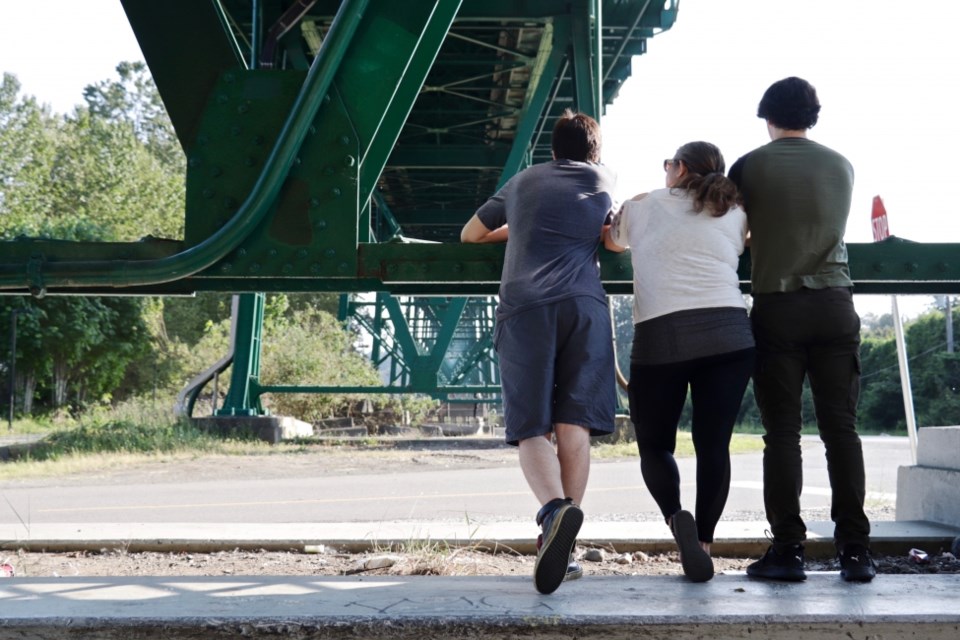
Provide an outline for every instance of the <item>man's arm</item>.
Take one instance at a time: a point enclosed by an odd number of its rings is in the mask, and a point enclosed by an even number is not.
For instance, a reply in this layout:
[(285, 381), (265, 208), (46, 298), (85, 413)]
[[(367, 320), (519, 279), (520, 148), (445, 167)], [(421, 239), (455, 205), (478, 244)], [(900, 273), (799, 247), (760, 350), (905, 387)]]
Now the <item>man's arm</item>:
[(461, 242), (466, 243), (489, 243), (506, 242), (508, 238), (508, 227), (506, 224), (496, 229), (492, 230), (485, 226), (476, 213), (466, 224), (461, 231)]

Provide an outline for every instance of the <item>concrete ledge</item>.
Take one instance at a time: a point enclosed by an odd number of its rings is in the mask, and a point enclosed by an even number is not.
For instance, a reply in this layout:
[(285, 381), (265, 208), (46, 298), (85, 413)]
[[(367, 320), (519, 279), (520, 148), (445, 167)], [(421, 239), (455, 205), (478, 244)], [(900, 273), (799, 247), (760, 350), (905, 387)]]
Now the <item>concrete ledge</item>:
[(925, 427), (918, 430), (917, 465), (923, 467), (927, 467), (956, 470), (960, 470), (960, 426), (946, 426), (944, 427)]
[(202, 429), (221, 436), (243, 435), (250, 436), (275, 444), (286, 439), (313, 437), (313, 428), (310, 424), (288, 416), (211, 416), (200, 418), (194, 418), (194, 422)]
[(835, 573), (811, 573), (806, 583), (795, 584), (752, 580), (741, 574), (715, 576), (709, 583), (693, 584), (680, 577), (590, 577), (564, 585), (548, 597), (536, 593), (529, 577), (279, 577), (235, 576), (212, 578), (30, 578), (0, 581), (0, 640), (79, 638), (118, 639), (155, 637), (168, 639), (226, 637), (352, 638), (406, 640), (480, 638), (575, 638), (638, 639), (767, 638), (777, 640), (896, 638), (955, 639), (960, 635), (960, 615), (956, 607), (958, 576), (880, 576), (871, 583), (853, 585), (842, 582)]
[[(501, 549), (534, 554), (536, 527), (531, 523), (508, 522), (485, 524), (418, 522), (386, 522), (382, 523), (287, 523), (265, 524), (239, 523), (150, 523), (116, 524), (112, 523), (34, 524), (27, 529), (23, 524), (0, 525), (0, 550), (55, 551), (121, 549), (129, 551), (174, 551), (211, 552), (236, 549), (297, 550), (309, 545), (326, 545), (348, 552), (361, 552), (425, 541), (452, 546), (474, 546), (491, 550)], [(642, 550), (651, 553), (674, 551), (676, 546), (666, 526), (658, 522), (593, 522), (588, 520), (581, 529), (579, 540), (581, 546), (601, 546), (623, 552)], [(960, 528), (924, 522), (874, 522), (872, 546), (877, 553), (904, 554), (913, 546), (932, 552), (950, 549), (952, 539), (960, 534)], [(766, 522), (720, 522), (713, 549), (717, 555), (740, 556), (760, 556), (769, 543), (765, 536)], [(808, 522), (807, 555), (812, 558), (829, 558), (835, 555), (832, 522)]]

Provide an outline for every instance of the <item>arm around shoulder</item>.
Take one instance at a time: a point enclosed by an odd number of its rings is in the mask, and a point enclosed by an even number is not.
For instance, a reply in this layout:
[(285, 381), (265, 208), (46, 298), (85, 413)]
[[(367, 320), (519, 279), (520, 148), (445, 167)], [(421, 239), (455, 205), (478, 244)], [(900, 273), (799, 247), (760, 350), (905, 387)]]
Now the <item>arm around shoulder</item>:
[(604, 225), (602, 232), (602, 240), (605, 248), (610, 251), (618, 253), (624, 252), (626, 248), (616, 243), (613, 239), (611, 229), (613, 225)]

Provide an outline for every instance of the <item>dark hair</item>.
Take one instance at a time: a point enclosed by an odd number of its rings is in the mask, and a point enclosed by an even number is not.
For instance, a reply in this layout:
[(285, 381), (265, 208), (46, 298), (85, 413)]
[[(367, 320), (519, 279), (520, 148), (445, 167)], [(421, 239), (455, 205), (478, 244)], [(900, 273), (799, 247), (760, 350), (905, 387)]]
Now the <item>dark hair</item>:
[(715, 217), (723, 216), (732, 208), (741, 202), (740, 194), (736, 185), (724, 175), (725, 163), (720, 150), (712, 143), (697, 141), (682, 145), (675, 154), (674, 160), (682, 162), (688, 173), (672, 188), (692, 191), (694, 202), (693, 207), (695, 212), (699, 213), (706, 209)]
[(807, 81), (797, 77), (788, 77), (773, 84), (765, 92), (758, 106), (758, 117), (766, 119), (779, 128), (787, 130), (804, 130), (809, 129), (816, 125), (821, 107), (815, 88)]
[(599, 162), (602, 139), (599, 123), (588, 115), (576, 113), (566, 108), (554, 126), (552, 138), (552, 148), (555, 158), (577, 161)]

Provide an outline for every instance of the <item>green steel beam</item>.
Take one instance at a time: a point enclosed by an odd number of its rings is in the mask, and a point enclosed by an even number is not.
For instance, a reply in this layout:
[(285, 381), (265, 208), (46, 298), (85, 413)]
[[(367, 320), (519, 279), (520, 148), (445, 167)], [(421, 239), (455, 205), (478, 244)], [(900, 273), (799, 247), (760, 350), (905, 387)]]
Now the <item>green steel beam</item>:
[[(83, 293), (91, 295), (116, 295), (121, 292), (130, 295), (189, 295), (199, 291), (244, 292), (266, 291), (271, 292), (390, 292), (398, 295), (475, 296), (496, 295), (502, 266), (504, 246), (490, 245), (464, 245), (457, 243), (360, 244), (358, 271), (350, 277), (337, 279), (318, 277), (287, 278), (267, 275), (260, 277), (205, 276), (201, 274), (153, 288), (145, 286), (119, 290), (105, 287), (84, 289)], [(847, 245), (855, 291), (862, 294), (960, 294), (960, 243), (918, 243), (896, 238), (877, 243), (853, 243)], [(632, 286), (632, 270), (629, 253), (615, 254), (600, 250), (601, 276), (608, 294), (630, 294)], [(742, 288), (749, 292), (749, 250), (741, 259), (739, 271)], [(77, 291), (71, 288), (50, 288), (48, 295), (76, 295)], [(8, 295), (23, 295), (18, 290)]]
[(510, 152), (509, 147), (493, 145), (487, 146), (461, 144), (463, 145), (445, 145), (441, 147), (433, 145), (404, 145), (395, 147), (389, 158), (388, 165), (391, 170), (404, 169), (482, 169), (499, 170), (504, 166)]
[(235, 39), (224, 28), (220, 4), (211, 1), (183, 0), (167, 0), (163, 2), (152, 0), (120, 0), (183, 148), (193, 147), (201, 118), (209, 96), (221, 75), (229, 70), (243, 68), (245, 65)]
[[(370, 0), (346, 0), (308, 75), (262, 172), (248, 198), (229, 222), (201, 243), (170, 257), (153, 260), (71, 262), (45, 258), (26, 265), (13, 263), (0, 264), (0, 289), (20, 289), (25, 287), (36, 295), (42, 295), (51, 286), (87, 287), (108, 286), (124, 287), (152, 285), (181, 279), (211, 266), (236, 247), (263, 219), (274, 204), (303, 141), (309, 132), (315, 115), (351, 42)], [(238, 79), (226, 72), (222, 81), (228, 84)], [(215, 26), (219, 29), (219, 19), (211, 12)], [(236, 109), (243, 113), (245, 105), (241, 103)], [(203, 146), (204, 140), (198, 137), (198, 145)]]
[(216, 411), (216, 415), (235, 416), (261, 415), (264, 413), (256, 388), (260, 373), (260, 366), (265, 295), (261, 293), (248, 293), (240, 296), (238, 312), (234, 329), (237, 337), (231, 372), (231, 383), (222, 407)]
[(599, 121), (601, 114), (602, 108), (598, 100), (598, 81), (600, 76), (595, 76), (596, 65), (594, 61), (596, 57), (595, 47), (591, 46), (594, 38), (594, 31), (591, 27), (592, 14), (591, 9), (597, 0), (580, 0), (574, 7), (571, 28), (572, 26), (571, 54), (573, 62), (574, 93), (577, 111), (588, 115)]
[(557, 76), (570, 45), (570, 26), (568, 18), (561, 18), (545, 28), (540, 49), (531, 75), (530, 84), (519, 120), (510, 154), (504, 163), (498, 186), (502, 187), (510, 178), (530, 163), (530, 148), (537, 125), (548, 106), (551, 88)]
[(424, 209), (417, 209), (412, 211), (400, 213), (393, 213), (404, 226), (411, 225), (421, 226), (428, 225), (451, 225), (462, 227), (476, 211), (471, 209), (428, 210)]

